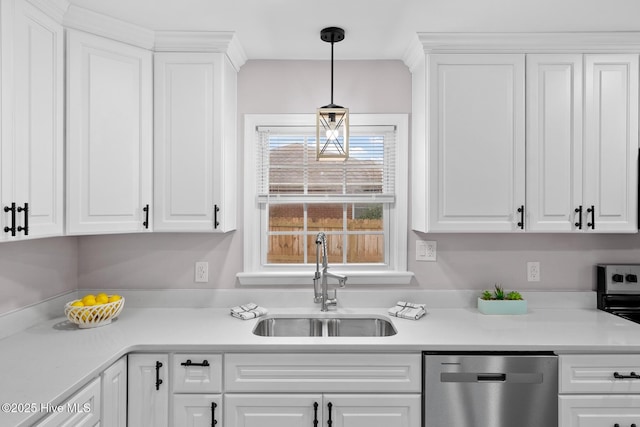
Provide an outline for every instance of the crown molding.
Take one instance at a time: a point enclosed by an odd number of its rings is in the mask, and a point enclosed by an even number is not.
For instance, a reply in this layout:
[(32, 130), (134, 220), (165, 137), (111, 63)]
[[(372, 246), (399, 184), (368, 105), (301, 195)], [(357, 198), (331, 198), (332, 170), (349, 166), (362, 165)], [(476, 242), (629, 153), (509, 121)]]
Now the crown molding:
[(155, 31), (155, 38), (154, 51), (159, 52), (200, 52), (225, 53), (237, 71), (247, 61), (247, 57), (234, 32), (198, 31)]
[(31, 4), (38, 9), (53, 19), (57, 22), (61, 23), (63, 22), (64, 16), (68, 9), (70, 4), (68, 0), (27, 0), (27, 2)]
[(433, 53), (619, 53), (640, 52), (640, 32), (556, 32), (532, 33), (417, 33), (418, 43), (413, 42), (405, 56), (405, 62), (410, 67), (411, 60), (415, 61), (416, 54), (421, 50), (420, 54)]
[(116, 19), (87, 9), (71, 5), (64, 16), (63, 24), (67, 28), (83, 31), (149, 50), (153, 49), (154, 45), (155, 36), (154, 32), (145, 28)]

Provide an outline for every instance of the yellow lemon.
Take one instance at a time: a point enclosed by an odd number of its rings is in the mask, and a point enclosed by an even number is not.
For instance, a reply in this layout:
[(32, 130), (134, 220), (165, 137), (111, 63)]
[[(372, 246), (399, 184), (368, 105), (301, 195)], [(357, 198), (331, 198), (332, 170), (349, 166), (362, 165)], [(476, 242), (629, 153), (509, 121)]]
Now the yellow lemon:
[(109, 297), (105, 294), (98, 294), (95, 299), (96, 303), (99, 304), (104, 304), (109, 302)]
[(84, 304), (81, 300), (78, 300), (74, 301), (71, 305), (71, 306), (76, 307), (83, 307), (84, 305)]
[(114, 294), (115, 295), (111, 295), (108, 299), (108, 302), (115, 302), (121, 300), (121, 296)]
[(85, 306), (93, 306), (97, 304), (96, 299), (94, 298), (90, 298), (85, 297), (82, 301), (83, 302)]
[(100, 293), (96, 295), (96, 299), (98, 299), (100, 297), (107, 297), (108, 299), (108, 295), (105, 293)]
[(95, 295), (91, 294), (87, 294), (82, 299), (82, 301), (86, 306), (86, 302), (84, 301), (91, 300), (95, 300)]

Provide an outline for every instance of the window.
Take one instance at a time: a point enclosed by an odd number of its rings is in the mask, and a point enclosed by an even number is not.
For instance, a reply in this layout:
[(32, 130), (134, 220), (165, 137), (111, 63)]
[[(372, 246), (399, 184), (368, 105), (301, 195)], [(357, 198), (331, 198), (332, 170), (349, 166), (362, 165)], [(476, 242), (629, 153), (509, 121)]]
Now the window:
[(315, 270), (316, 256), (315, 236), (321, 231), (327, 235), (328, 260), (332, 269), (348, 275), (350, 283), (407, 283), (412, 275), (406, 271), (407, 214), (407, 115), (352, 115), (350, 130), (350, 158), (346, 161), (316, 161), (314, 115), (246, 115), (245, 123), (245, 271), (238, 275), (240, 282), (245, 284), (288, 283), (307, 283)]

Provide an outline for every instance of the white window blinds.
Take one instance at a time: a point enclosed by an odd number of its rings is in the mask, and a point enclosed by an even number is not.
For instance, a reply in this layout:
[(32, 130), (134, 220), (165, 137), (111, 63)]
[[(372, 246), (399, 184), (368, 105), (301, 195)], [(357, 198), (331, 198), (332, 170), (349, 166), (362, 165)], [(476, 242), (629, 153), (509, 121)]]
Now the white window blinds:
[(257, 127), (257, 163), (259, 170), (257, 174), (258, 203), (279, 203), (302, 202), (317, 203), (354, 202), (359, 201), (366, 202), (393, 203), (395, 199), (396, 131), (394, 126), (352, 126), (350, 130), (350, 157), (345, 161), (315, 161), (315, 127), (288, 127)]

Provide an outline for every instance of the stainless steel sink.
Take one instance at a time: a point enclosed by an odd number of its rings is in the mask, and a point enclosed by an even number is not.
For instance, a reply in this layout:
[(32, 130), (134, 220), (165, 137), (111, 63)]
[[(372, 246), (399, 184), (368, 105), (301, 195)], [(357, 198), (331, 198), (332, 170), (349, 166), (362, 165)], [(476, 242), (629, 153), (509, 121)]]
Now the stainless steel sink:
[(254, 335), (265, 336), (296, 337), (297, 336), (322, 336), (322, 323), (321, 319), (313, 318), (297, 318), (275, 317), (269, 317), (259, 321), (253, 331)]
[(328, 329), (328, 336), (363, 337), (382, 337), (395, 335), (396, 331), (392, 323), (385, 319), (379, 318), (337, 318), (333, 319), (328, 319), (327, 323)]
[(391, 322), (383, 317), (289, 317), (269, 316), (259, 320), (253, 330), (253, 334), (260, 336), (273, 337), (318, 337), (322, 336), (335, 337), (383, 337), (395, 335), (397, 331)]

